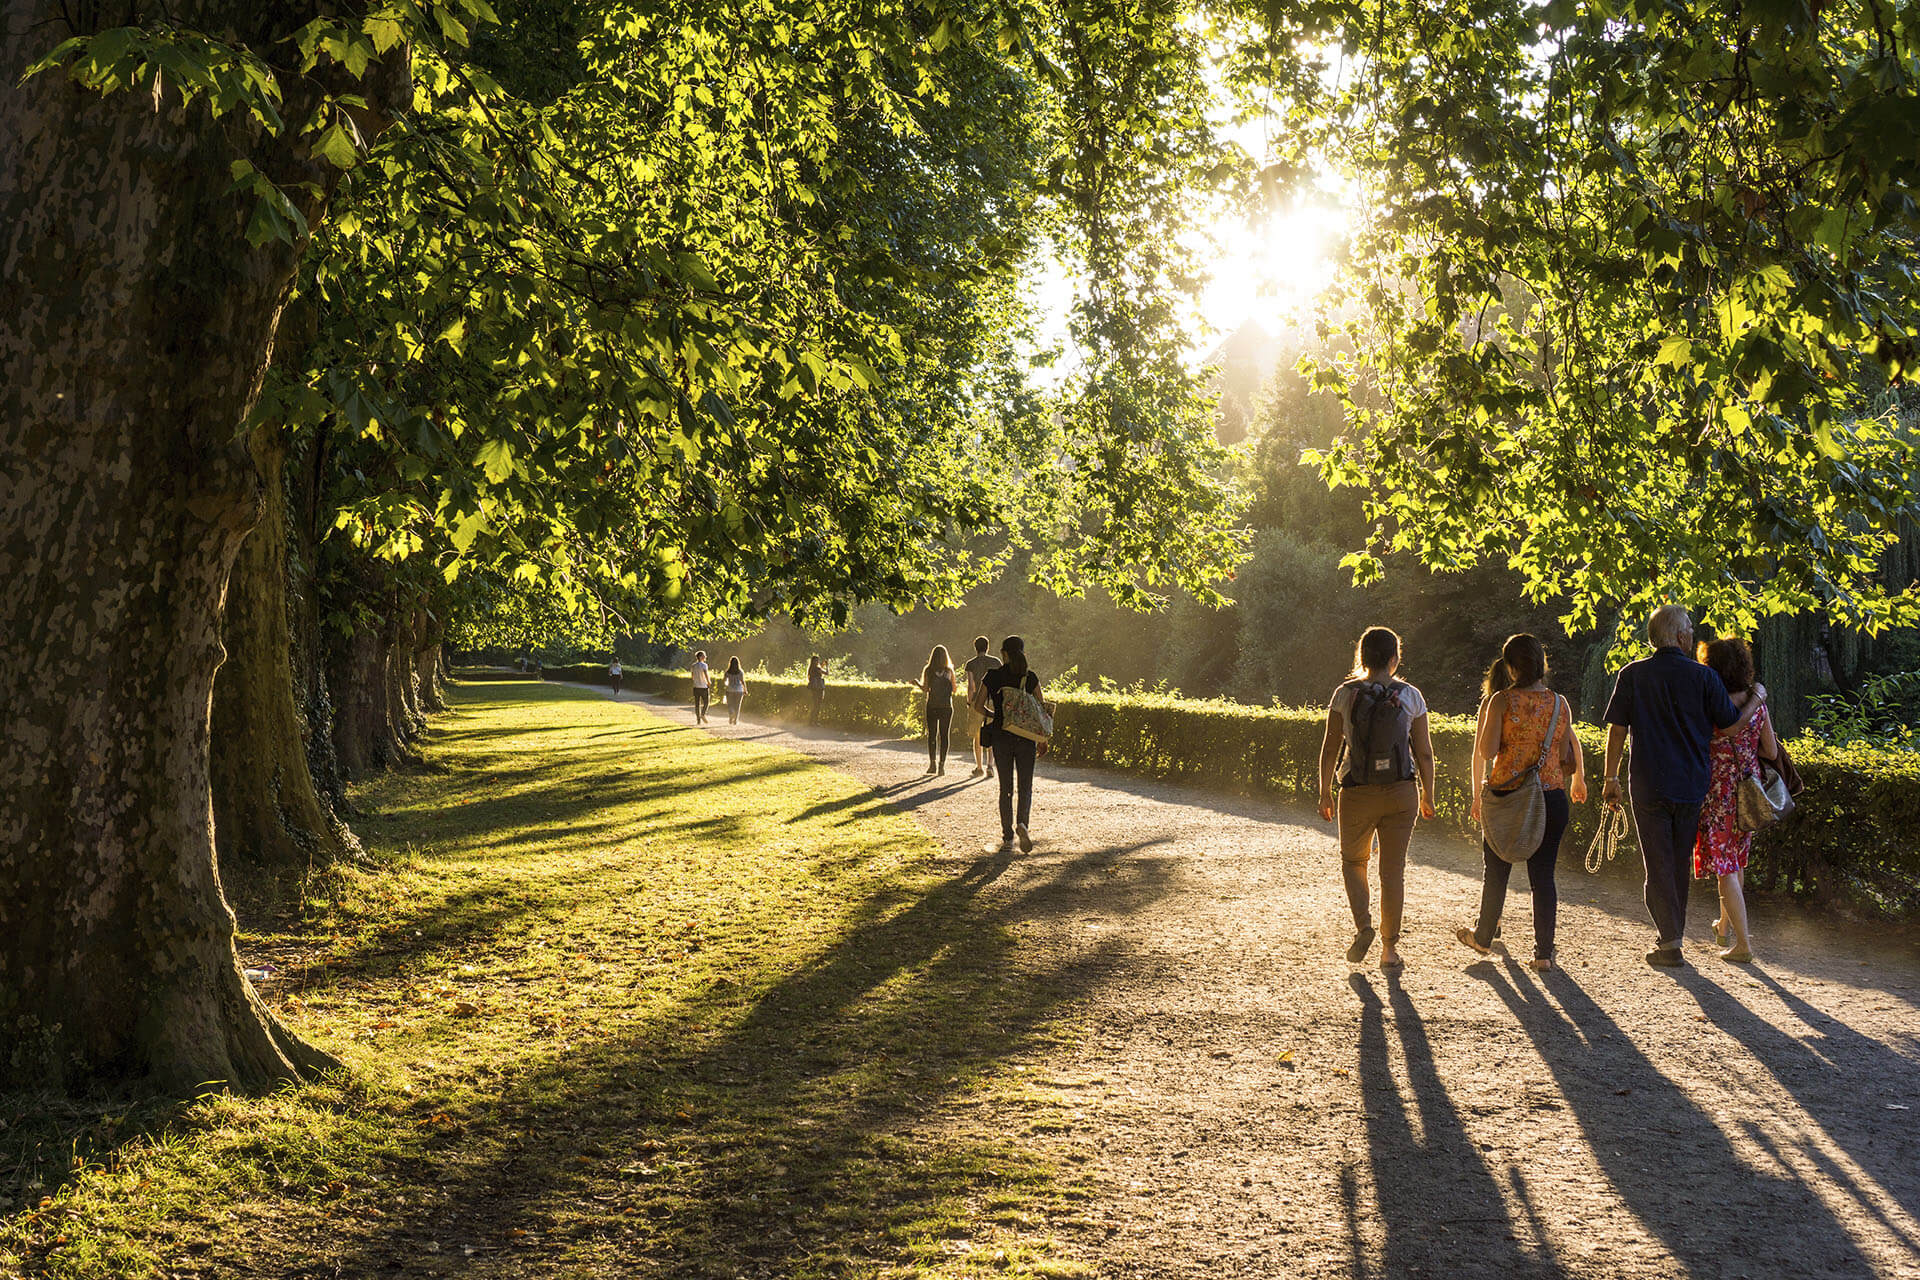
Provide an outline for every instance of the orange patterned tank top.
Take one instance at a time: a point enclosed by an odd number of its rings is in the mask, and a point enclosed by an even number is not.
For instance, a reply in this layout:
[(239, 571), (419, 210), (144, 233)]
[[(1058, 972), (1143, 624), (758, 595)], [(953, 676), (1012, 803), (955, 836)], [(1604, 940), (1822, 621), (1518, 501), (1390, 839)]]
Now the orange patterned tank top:
[(1564, 747), (1571, 728), (1570, 709), (1561, 704), (1557, 694), (1550, 691), (1509, 690), (1501, 731), (1501, 745), (1491, 772), (1491, 786), (1497, 789), (1511, 785), (1518, 775), (1539, 760), (1548, 733), (1550, 708), (1560, 717), (1560, 723), (1552, 757), (1542, 765), (1539, 774), (1542, 787), (1549, 790), (1565, 787)]

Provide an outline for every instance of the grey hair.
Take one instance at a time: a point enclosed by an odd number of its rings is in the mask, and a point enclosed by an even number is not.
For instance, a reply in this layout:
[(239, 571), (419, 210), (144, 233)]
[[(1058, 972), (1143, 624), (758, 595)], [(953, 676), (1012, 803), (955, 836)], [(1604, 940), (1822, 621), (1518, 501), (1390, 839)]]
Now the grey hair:
[(1647, 629), (1650, 642), (1657, 647), (1679, 646), (1682, 636), (1691, 632), (1692, 624), (1687, 609), (1674, 603), (1658, 607), (1649, 617)]

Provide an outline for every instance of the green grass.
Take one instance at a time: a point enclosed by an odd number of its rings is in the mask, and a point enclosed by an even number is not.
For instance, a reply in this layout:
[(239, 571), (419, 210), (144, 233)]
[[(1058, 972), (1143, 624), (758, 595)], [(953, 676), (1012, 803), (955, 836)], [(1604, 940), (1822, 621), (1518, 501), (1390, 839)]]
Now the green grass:
[(0, 1275), (94, 1277), (262, 1275), (671, 1276), (1091, 1275), (1050, 1243), (1047, 1225), (1072, 1216), (1082, 1195), (1039, 1142), (971, 1117), (1018, 1111), (1044, 1136), (1051, 1105), (1013, 1062), (1057, 1040), (1078, 977), (1023, 958), (999, 914), (978, 904), (979, 877), (935, 863), (936, 846), (904, 816), (851, 812), (872, 794), (857, 782), (788, 753), (720, 740), (565, 687), (494, 683), (461, 688), (431, 742), (432, 770), (391, 776), (357, 794), (375, 870), (339, 870), (308, 886), (294, 910), (244, 912), (243, 959), (277, 968), (262, 993), (294, 1030), (338, 1053), (348, 1068), (332, 1079), (258, 1099), (213, 1095), (181, 1105), (0, 1099)]

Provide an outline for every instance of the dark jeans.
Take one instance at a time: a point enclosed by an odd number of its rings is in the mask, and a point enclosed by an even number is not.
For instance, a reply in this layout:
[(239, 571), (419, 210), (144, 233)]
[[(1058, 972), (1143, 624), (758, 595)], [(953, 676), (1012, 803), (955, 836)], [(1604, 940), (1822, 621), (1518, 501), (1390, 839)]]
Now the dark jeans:
[[(999, 806), (1004, 838), (1013, 838), (1015, 825), (1027, 826), (1030, 815), (1034, 772), (1038, 745), (1035, 741), (1007, 732), (998, 732), (992, 738), (992, 752), (1000, 779)], [(1018, 796), (1017, 820), (1015, 809), (1016, 780)]]
[(944, 768), (949, 748), (953, 710), (952, 706), (940, 707), (930, 705), (925, 708), (925, 723), (930, 766)]
[(1643, 856), (1646, 875), (1644, 899), (1657, 932), (1659, 946), (1676, 947), (1683, 938), (1694, 851), (1702, 804), (1683, 804), (1633, 797), (1631, 805), (1635, 835)]
[[(1539, 848), (1527, 861), (1533, 908), (1534, 954), (1537, 959), (1553, 958), (1557, 915), (1557, 891), (1555, 873), (1559, 848), (1570, 820), (1570, 805), (1565, 789), (1556, 788), (1546, 791), (1546, 828)], [(1483, 845), (1484, 867), (1483, 890), (1475, 937), (1483, 948), (1490, 945), (1503, 911), (1513, 865)]]
[(693, 691), (693, 699), (694, 711), (697, 721), (704, 721), (706, 717), (710, 700), (711, 689), (696, 687)]

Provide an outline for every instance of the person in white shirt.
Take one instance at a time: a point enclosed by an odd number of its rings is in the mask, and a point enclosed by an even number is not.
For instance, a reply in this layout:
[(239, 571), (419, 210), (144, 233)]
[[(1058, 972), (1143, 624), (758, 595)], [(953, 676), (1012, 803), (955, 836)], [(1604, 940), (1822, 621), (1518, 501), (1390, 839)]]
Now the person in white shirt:
[(694, 710), (697, 724), (704, 725), (707, 721), (707, 715), (711, 691), (711, 680), (705, 652), (696, 650), (691, 670)]
[(609, 665), (609, 676), (614, 699), (618, 700), (622, 682), (623, 672), (621, 664), (616, 656)]

